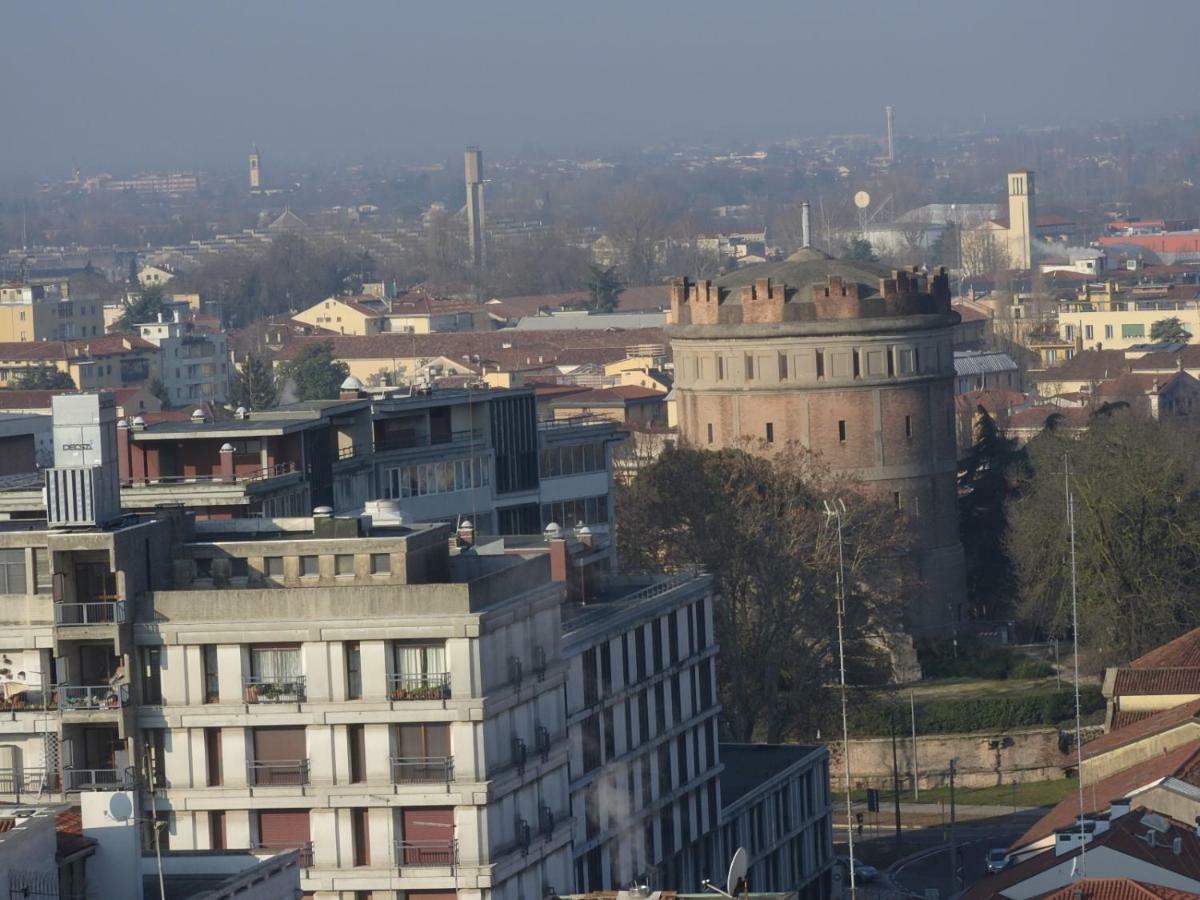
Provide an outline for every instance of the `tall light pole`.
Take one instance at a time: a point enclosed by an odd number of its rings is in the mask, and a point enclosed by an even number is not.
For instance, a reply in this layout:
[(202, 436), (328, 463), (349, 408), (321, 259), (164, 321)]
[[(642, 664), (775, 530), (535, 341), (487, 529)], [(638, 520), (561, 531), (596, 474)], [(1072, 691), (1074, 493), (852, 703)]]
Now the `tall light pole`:
[(843, 515), (847, 509), (839, 497), (831, 503), (824, 500), (824, 509), (827, 522), (832, 519), (836, 521), (838, 547), (838, 564), (836, 584), (836, 612), (840, 684), (843, 749), (845, 772), (845, 786), (850, 892), (851, 898), (856, 898), (856, 882), (854, 866), (854, 822), (851, 801), (851, 781), (850, 750), (848, 742), (848, 727), (847, 698), (844, 655), (844, 627), (845, 593)]

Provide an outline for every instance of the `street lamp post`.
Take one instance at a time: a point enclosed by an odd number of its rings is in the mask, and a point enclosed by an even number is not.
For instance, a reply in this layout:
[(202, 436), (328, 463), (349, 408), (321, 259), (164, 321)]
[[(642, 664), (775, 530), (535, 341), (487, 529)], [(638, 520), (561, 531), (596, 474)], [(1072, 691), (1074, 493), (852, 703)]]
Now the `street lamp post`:
[(843, 524), (844, 504), (839, 498), (832, 502), (824, 501), (826, 520), (836, 520), (838, 548), (838, 564), (836, 584), (836, 612), (838, 647), (843, 747), (843, 754), (845, 770), (845, 785), (850, 892), (851, 898), (856, 898), (856, 880), (854, 866), (854, 824), (851, 800), (851, 782), (850, 749), (848, 743), (848, 725), (847, 698), (844, 655), (844, 627), (845, 591)]

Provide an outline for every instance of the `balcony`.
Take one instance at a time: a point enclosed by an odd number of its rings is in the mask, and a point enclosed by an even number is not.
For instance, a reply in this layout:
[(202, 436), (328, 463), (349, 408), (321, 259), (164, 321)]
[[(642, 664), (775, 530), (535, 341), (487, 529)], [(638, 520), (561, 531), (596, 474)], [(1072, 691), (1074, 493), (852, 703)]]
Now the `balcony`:
[(58, 690), (58, 709), (65, 712), (107, 710), (119, 709), (128, 705), (130, 696), (128, 684), (114, 685), (84, 686), (59, 685)]
[(186, 486), (190, 488), (207, 485), (250, 484), (300, 473), (299, 467), (291, 462), (282, 462), (271, 466), (240, 473), (235, 473), (227, 477), (220, 474), (202, 475), (163, 475), (122, 480), (122, 488)]
[(22, 795), (38, 794), (44, 791), (55, 791), (58, 786), (58, 780), (57, 773), (53, 771), (48, 772), (41, 768), (26, 768), (19, 770), (9, 768), (0, 770), (0, 795), (7, 796), (11, 795), (18, 798)]
[(243, 678), (245, 703), (250, 704), (291, 703), (302, 703), (306, 701), (306, 680), (304, 676), (296, 676), (289, 678)]
[(454, 431), (437, 435), (421, 434), (412, 434), (397, 436), (375, 442), (374, 449), (375, 453), (403, 450), (427, 448), (433, 446), (481, 446), (483, 442), (483, 433), (478, 430), (466, 430), (462, 431)]
[(52, 692), (32, 689), (6, 695), (0, 693), (0, 712), (25, 712), (42, 711), (59, 708)]
[(248, 784), (255, 787), (270, 786), (301, 786), (309, 784), (309, 759), (293, 760), (251, 761), (247, 767)]
[(444, 700), (450, 698), (450, 673), (400, 673), (389, 675), (389, 699), (395, 701), (430, 700)]
[(455, 867), (458, 863), (458, 844), (456, 839), (446, 841), (396, 841), (396, 866), (403, 867)]
[(253, 843), (250, 849), (259, 852), (275, 853), (294, 850), (299, 851), (299, 867), (304, 868), (311, 868), (313, 864), (313, 844), (309, 842), (288, 844), (272, 843), (267, 844), (259, 843)]
[(54, 604), (56, 625), (63, 627), (123, 624), (126, 620), (126, 605), (124, 601), (113, 598), (71, 603), (62, 602)]
[(427, 783), (450, 783), (454, 776), (454, 757), (391, 757), (392, 784)]
[(120, 769), (115, 768), (79, 769), (68, 768), (64, 770), (64, 787), (67, 792), (84, 791), (118, 791), (131, 789), (136, 785), (132, 770), (128, 769)]

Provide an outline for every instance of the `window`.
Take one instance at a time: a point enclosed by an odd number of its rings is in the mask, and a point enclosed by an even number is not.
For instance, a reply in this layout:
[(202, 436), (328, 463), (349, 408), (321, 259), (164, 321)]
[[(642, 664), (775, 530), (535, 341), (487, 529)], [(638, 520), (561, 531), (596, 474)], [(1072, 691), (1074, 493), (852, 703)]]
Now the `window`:
[(1145, 338), (1145, 324), (1121, 324), (1121, 338)]
[(355, 557), (351, 554), (337, 554), (335, 557), (335, 575), (340, 576), (350, 576), (354, 575), (354, 561)]
[(368, 808), (352, 808), (350, 811), (353, 848), (353, 866), (369, 866), (371, 863), (368, 818)]
[(602, 761), (601, 754), (600, 719), (599, 715), (592, 715), (584, 720), (582, 724), (582, 764), (584, 773), (589, 772), (599, 767)]
[(767, 422), (765, 426), (765, 439), (767, 443), (774, 443), (774, 434), (773, 423)]
[(892, 378), (895, 374), (895, 348), (889, 345), (886, 352), (887, 375)]
[(360, 724), (350, 724), (346, 726), (350, 771), (350, 782), (359, 783), (366, 781), (366, 750), (364, 726)]
[(143, 730), (145, 750), (149, 758), (147, 762), (150, 773), (152, 788), (161, 788), (167, 786), (165, 774), (165, 749), (166, 728), (147, 728)]
[(396, 642), (392, 646), (394, 670), (398, 675), (409, 677), (446, 674), (448, 671), (444, 644), (415, 644)]
[(35, 577), (35, 589), (37, 593), (42, 594), (52, 593), (52, 578), (50, 570), (48, 552), (42, 548), (33, 548), (33, 561)]
[(603, 719), (604, 731), (604, 752), (606, 760), (612, 760), (616, 755), (615, 716), (613, 708), (610, 707), (604, 711)]
[(717, 380), (724, 380), (725, 374), (724, 358), (718, 355), (717, 360)]
[(714, 429), (712, 423), (707, 423), (707, 443), (712, 444), (714, 440)]
[(781, 352), (777, 354), (778, 370), (778, 375), (780, 382), (788, 379), (788, 359), (785, 353)]
[(592, 706), (599, 702), (599, 691), (596, 666), (597, 658), (596, 648), (592, 647), (584, 651), (581, 658), (583, 677), (583, 697), (585, 706)]
[(314, 555), (304, 555), (299, 557), (299, 572), (301, 577), (315, 577), (319, 576), (319, 557)]
[(220, 728), (211, 727), (203, 729), (206, 761), (207, 786), (221, 786), (223, 782), (222, 749), (222, 733)]
[(0, 549), (0, 593), (13, 594), (22, 594), (27, 593), (27, 589), (25, 561), (25, 553), (24, 548)]
[(215, 850), (222, 850), (227, 849), (226, 824), (226, 812), (222, 810), (208, 812), (210, 849)]
[(282, 557), (274, 556), (264, 558), (264, 574), (269, 578), (277, 580), (282, 580), (284, 576), (284, 565)]
[(347, 698), (353, 700), (362, 699), (361, 656), (360, 644), (356, 641), (344, 643), (346, 666)]
[(816, 376), (819, 380), (825, 376), (824, 356), (823, 350), (815, 350), (815, 364)]
[(745, 376), (746, 380), (753, 380), (754, 376), (754, 361), (751, 355), (748, 354), (744, 356)]
[(449, 725), (444, 723), (415, 723), (394, 725), (395, 754), (397, 758), (416, 761), (435, 760), (449, 760), (451, 756)]
[(1112, 339), (1114, 332), (1112, 325), (1104, 325), (1104, 335), (1106, 339)]
[[(387, 471), (386, 490), (392, 499), (456, 492), (490, 485), (490, 470), (486, 460), (482, 458), (465, 459), (400, 466)], [(577, 444), (564, 449), (582, 452)]]
[(142, 703), (149, 705), (162, 705), (161, 665), (161, 647), (142, 647), (141, 651), (142, 675)]
[(219, 702), (218, 658), (216, 645), (202, 645), (201, 650), (201, 657), (204, 691), (204, 703), (215, 703)]
[(905, 417), (905, 434), (906, 438), (911, 438), (913, 434), (912, 429), (912, 425), (911, 416), (907, 415)]
[(898, 490), (893, 493), (893, 499), (895, 507), (899, 511), (902, 507), (901, 493)]
[(390, 554), (382, 553), (370, 554), (370, 571), (372, 575), (390, 574)]
[(838, 435), (840, 443), (845, 443), (847, 439), (846, 420), (838, 420)]
[(1094, 329), (1092, 325), (1085, 325), (1084, 328), (1085, 335), (1085, 339), (1092, 340), (1094, 336)]
[(860, 355), (858, 349), (852, 349), (852, 374), (854, 378), (859, 378), (861, 375), (861, 368)]
[(250, 669), (252, 677), (262, 684), (294, 684), (301, 679), (301, 650), (298, 644), (282, 644), (280, 645), (251, 645), (249, 650), (250, 658)]

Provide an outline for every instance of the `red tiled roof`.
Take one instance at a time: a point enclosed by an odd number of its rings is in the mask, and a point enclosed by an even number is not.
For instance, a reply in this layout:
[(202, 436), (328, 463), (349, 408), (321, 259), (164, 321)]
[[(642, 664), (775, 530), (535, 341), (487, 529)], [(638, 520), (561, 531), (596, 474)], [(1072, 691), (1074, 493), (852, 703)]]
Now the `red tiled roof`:
[(104, 356), (125, 353), (135, 350), (148, 350), (157, 352), (158, 348), (154, 344), (134, 335), (113, 333), (82, 340), (63, 341), (21, 342), (0, 342), (0, 361), (50, 361), (91, 356)]
[(1008, 413), (1015, 407), (1026, 401), (1026, 396), (1019, 392), (1001, 388), (987, 388), (955, 396), (955, 402), (956, 410), (961, 413), (974, 412), (980, 404), (993, 416), (999, 413)]
[(1129, 668), (1140, 669), (1183, 668), (1200, 668), (1200, 628), (1195, 628), (1129, 662)]
[(1121, 398), (1134, 398), (1162, 391), (1179, 377), (1181, 373), (1177, 372), (1167, 375), (1142, 372), (1140, 373), (1128, 373), (1099, 383), (1095, 388), (1094, 393), (1096, 397)]
[(1047, 893), (1039, 894), (1032, 900), (1156, 900), (1182, 900), (1196, 897), (1193, 893), (1157, 885), (1153, 885), (1122, 878), (1084, 878)]
[(1200, 668), (1168, 668), (1144, 670), (1128, 668), (1123, 668), (1118, 670), (1115, 676), (1113, 692), (1117, 695), (1163, 695), (1200, 694)]
[(1156, 715), (1162, 711), (1148, 710), (1142, 710), (1122, 711), (1120, 710), (1114, 713), (1111, 726), (1114, 731), (1136, 723), (1152, 716)]
[[(1200, 787), (1200, 741), (1195, 741), (1161, 755), (1130, 767), (1084, 787), (1084, 813), (1094, 813), (1107, 809), (1112, 801), (1122, 798), (1139, 789), (1168, 777), (1175, 777)], [(1061, 801), (1010, 845), (1010, 851), (1014, 851), (1043, 839), (1077, 821), (1080, 803), (1078, 793), (1073, 793)]]
[(952, 306), (953, 311), (958, 312), (963, 322), (980, 321), (988, 321), (991, 317), (986, 313), (965, 304), (954, 303)]
[[(53, 396), (75, 393), (75, 391), (46, 389), (47, 390), (0, 390), (0, 410), (18, 410), (51, 409)], [(136, 395), (145, 389), (139, 387), (109, 389), (115, 396), (117, 404), (123, 407)]]
[(1092, 758), (1118, 748), (1173, 729), (1188, 722), (1196, 721), (1200, 715), (1200, 700), (1195, 700), (1153, 713), (1123, 727), (1117, 728), (1089, 742), (1084, 745), (1085, 758)]
[(0, 818), (0, 832), (5, 832), (13, 830), (16, 826), (16, 820), (12, 818)]
[[(1167, 832), (1159, 836), (1153, 847), (1143, 839), (1147, 827), (1141, 823), (1148, 810), (1139, 808), (1111, 821), (1107, 830), (1098, 834), (1085, 845), (1088, 852), (1103, 846), (1138, 863), (1143, 872), (1147, 866), (1200, 881), (1200, 839), (1191, 826), (1162, 815), (1169, 826)], [(982, 900), (986, 898), (1005, 896), (1002, 892), (1079, 855), (1078, 848), (1058, 855), (1051, 849), (1031, 857), (987, 879), (977, 882), (961, 896), (961, 900)], [(1069, 820), (1041, 836), (1047, 836), (1059, 828), (1071, 825), (1075, 821), (1073, 815)], [(1175, 855), (1172, 844), (1177, 837), (1181, 843), (1181, 852)], [(1030, 842), (1023, 837), (1013, 844), (1011, 849)], [(1118, 793), (1111, 798), (1117, 799), (1124, 795)]]
[(1131, 370), (1131, 365), (1122, 350), (1083, 350), (1061, 365), (1036, 374), (1035, 378), (1040, 381), (1054, 382), (1069, 381), (1092, 381), (1097, 382), (1116, 377)]

